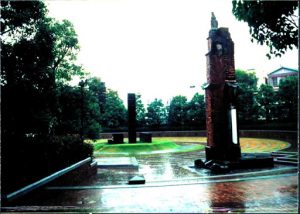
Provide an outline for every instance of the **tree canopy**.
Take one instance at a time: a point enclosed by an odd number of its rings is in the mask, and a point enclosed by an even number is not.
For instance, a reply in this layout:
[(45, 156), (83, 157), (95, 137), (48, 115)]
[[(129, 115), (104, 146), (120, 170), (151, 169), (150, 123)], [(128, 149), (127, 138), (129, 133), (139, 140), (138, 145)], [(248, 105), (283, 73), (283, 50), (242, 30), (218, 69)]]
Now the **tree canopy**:
[(247, 72), (243, 70), (237, 69), (236, 72), (236, 78), (239, 85), (238, 92), (238, 106), (239, 118), (241, 122), (252, 121), (256, 120), (257, 118), (258, 112), (258, 108), (257, 104), (255, 100), (255, 94), (257, 90), (257, 83), (258, 79), (255, 74), (255, 73), (251, 72)]
[(187, 117), (187, 121), (189, 125), (197, 126), (202, 125), (202, 126), (205, 125), (205, 106), (204, 95), (202, 95), (198, 93), (196, 93), (188, 104)]
[(39, 1), (34, 1), (30, 2), (28, 1), (24, 1), (21, 3), (17, 1), (1, 1), (1, 23), (0, 27), (1, 31), (1, 36), (6, 35), (12, 36), (12, 35), (16, 36), (18, 34), (23, 36), (31, 34), (37, 29), (32, 27), (36, 25), (42, 20), (46, 19), (46, 15), (48, 11), (43, 2)]
[(279, 86), (278, 94), (279, 102), (279, 107), (281, 108), (281, 112), (280, 117), (283, 119), (290, 121), (296, 121), (297, 119), (297, 113), (298, 105), (299, 105), (297, 97), (298, 97), (297, 93), (298, 89), (298, 77), (296, 76), (290, 76), (280, 81)]
[(145, 126), (146, 122), (145, 118), (146, 116), (146, 111), (142, 101), (141, 96), (142, 95), (138, 94), (136, 96), (136, 119), (137, 125), (139, 128), (143, 126)]
[[(43, 1), (3, 1), (0, 6), (1, 10), (1, 95), (2, 119), (1, 123), (2, 151), (1, 155), (3, 165), (2, 170), (3, 192), (12, 191), (16, 188), (31, 182), (56, 170), (63, 168), (92, 154), (92, 148), (83, 142), (83, 138), (79, 137), (79, 125), (77, 117), (80, 113), (82, 96), (79, 90), (64, 84), (75, 75), (82, 75), (84, 71), (80, 68), (76, 70), (75, 60), (78, 46), (75, 32), (71, 23), (66, 21), (60, 23), (53, 19), (47, 17), (47, 9)], [(87, 114), (94, 113), (87, 122), (92, 122), (97, 114), (91, 110), (92, 98), (89, 98), (87, 108)], [(64, 127), (65, 132), (58, 127)], [(18, 168), (18, 170), (11, 170), (11, 168)], [(53, 65), (57, 65), (56, 70)]]
[(103, 119), (103, 123), (105, 127), (110, 128), (119, 128), (125, 125), (127, 120), (127, 112), (123, 102), (116, 91), (109, 89), (106, 95), (106, 101), (104, 107), (105, 110), (103, 116), (102, 114)]
[(269, 53), (266, 54), (269, 59), (272, 56), (280, 56), (286, 52), (288, 48), (291, 49), (298, 46), (298, 29), (297, 16), (294, 14), (296, 9), (298, 8), (298, 1), (291, 0), (289, 1), (264, 1), (256, 0), (252, 1), (234, 0), (232, 3), (233, 6), (232, 11), (234, 15), (239, 21), (243, 21), (247, 22), (249, 27), (250, 33), (252, 37), (251, 41), (253, 42), (255, 39), (260, 45), (266, 44), (269, 48)]
[(262, 84), (259, 89), (258, 92), (257, 97), (257, 101), (259, 105), (259, 113), (261, 117), (266, 119), (266, 121), (270, 121), (271, 119), (276, 117), (276, 102), (277, 100), (275, 96), (276, 96), (272, 86), (264, 84)]
[(162, 125), (166, 123), (166, 119), (167, 115), (166, 109), (161, 99), (155, 99), (155, 100), (148, 104), (147, 109), (146, 117), (146, 121), (147, 125), (153, 128), (158, 128)]
[(168, 122), (170, 125), (177, 126), (182, 126), (186, 123), (187, 119), (187, 106), (188, 108), (187, 102), (187, 98), (184, 96), (179, 95), (174, 97), (173, 97), (170, 103), (169, 107)]

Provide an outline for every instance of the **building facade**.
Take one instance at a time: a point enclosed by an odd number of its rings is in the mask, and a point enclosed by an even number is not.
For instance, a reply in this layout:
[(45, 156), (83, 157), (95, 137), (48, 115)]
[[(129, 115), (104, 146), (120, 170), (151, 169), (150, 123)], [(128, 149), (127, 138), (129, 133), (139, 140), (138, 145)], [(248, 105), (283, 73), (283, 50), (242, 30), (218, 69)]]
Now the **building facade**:
[(289, 76), (297, 76), (298, 74), (298, 70), (285, 67), (280, 67), (280, 68), (275, 70), (268, 74), (266, 79), (266, 83), (274, 88), (274, 90), (278, 90), (279, 86), (280, 80), (285, 78)]

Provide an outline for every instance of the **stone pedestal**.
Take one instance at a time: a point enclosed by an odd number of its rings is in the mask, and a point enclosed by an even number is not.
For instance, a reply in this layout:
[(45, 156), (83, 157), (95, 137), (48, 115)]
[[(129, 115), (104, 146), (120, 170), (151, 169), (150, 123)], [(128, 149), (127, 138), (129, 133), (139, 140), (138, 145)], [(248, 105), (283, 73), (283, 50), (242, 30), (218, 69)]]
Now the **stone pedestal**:
[(112, 139), (110, 139), (108, 140), (108, 144), (123, 144), (124, 142), (124, 135), (120, 133), (115, 133), (117, 134), (112, 134)]
[(151, 143), (152, 141), (152, 135), (153, 134), (149, 133), (142, 132), (141, 134), (140, 132), (139, 138), (140, 136), (140, 141), (143, 142)]

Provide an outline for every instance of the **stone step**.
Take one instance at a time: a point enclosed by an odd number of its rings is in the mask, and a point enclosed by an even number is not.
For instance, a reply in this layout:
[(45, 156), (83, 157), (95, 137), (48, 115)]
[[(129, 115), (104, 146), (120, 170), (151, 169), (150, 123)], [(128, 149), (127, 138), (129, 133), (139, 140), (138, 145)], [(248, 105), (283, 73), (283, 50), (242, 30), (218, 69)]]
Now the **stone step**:
[(139, 165), (138, 162), (135, 157), (105, 157), (101, 158), (97, 158), (93, 160), (97, 162), (97, 168), (129, 168), (138, 169)]

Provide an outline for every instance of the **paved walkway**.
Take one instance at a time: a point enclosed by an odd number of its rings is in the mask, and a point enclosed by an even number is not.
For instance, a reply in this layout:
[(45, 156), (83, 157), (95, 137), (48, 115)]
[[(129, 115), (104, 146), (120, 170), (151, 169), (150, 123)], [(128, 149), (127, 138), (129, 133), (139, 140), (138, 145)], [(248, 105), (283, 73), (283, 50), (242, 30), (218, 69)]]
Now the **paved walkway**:
[[(207, 170), (199, 170), (192, 167), (195, 159), (205, 156), (203, 152), (160, 154), (135, 157), (139, 163), (139, 169), (132, 168), (114, 169), (98, 169), (97, 175), (75, 186), (67, 185), (48, 186), (37, 192), (34, 192), (4, 208), (2, 211), (73, 211), (127, 213), (138, 212), (185, 212), (195, 212), (199, 213), (216, 212), (234, 212), (297, 213), (298, 196), (297, 191), (298, 186), (297, 167), (277, 164), (274, 168), (270, 169), (235, 171), (226, 175), (211, 175)], [(142, 185), (128, 185), (128, 180), (139, 173), (145, 176), (146, 184)]]

